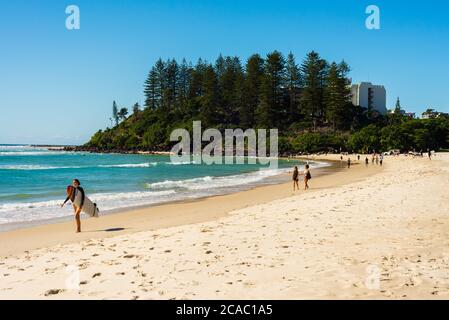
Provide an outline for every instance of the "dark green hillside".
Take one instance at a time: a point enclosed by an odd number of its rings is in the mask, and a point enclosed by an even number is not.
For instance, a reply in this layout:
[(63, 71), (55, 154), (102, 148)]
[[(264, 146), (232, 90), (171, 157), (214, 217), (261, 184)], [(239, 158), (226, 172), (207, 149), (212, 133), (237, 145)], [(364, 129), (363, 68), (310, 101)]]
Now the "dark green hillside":
[(360, 152), (396, 149), (407, 150), (420, 150), (449, 148), (449, 121), (447, 116), (424, 120), (414, 119), (401, 115), (400, 106), (395, 113), (383, 116), (373, 110), (367, 110), (352, 104), (350, 97), (349, 65), (343, 61), (338, 63), (326, 61), (315, 52), (311, 52), (298, 64), (291, 53), (285, 57), (276, 50), (265, 57), (255, 54), (243, 62), (237, 57), (218, 57), (214, 64), (200, 59), (194, 66), (184, 60), (180, 63), (174, 60), (158, 60), (148, 73), (144, 86), (145, 106), (134, 105), (130, 109), (121, 107), (114, 101), (113, 106), (112, 128), (98, 131), (88, 143), (77, 149), (106, 152), (161, 151), (170, 149), (169, 135), (172, 130), (178, 128), (191, 129), (193, 120), (201, 120), (203, 129), (213, 127), (222, 130), (226, 128), (278, 128), (280, 135), (279, 147), (281, 154), (338, 150)]

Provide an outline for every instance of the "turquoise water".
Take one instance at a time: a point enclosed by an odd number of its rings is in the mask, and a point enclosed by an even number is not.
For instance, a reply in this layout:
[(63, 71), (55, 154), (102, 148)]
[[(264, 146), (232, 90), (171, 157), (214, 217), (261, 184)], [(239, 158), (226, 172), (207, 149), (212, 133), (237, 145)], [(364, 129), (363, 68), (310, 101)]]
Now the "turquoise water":
[(273, 183), (273, 178), (283, 171), (301, 163), (294, 161), (279, 161), (279, 170), (264, 169), (261, 165), (211, 165), (187, 163), (176, 164), (170, 163), (170, 156), (150, 155), (96, 154), (55, 151), (27, 146), (9, 145), (0, 145), (0, 224), (4, 224), (49, 219), (73, 215), (71, 207), (67, 206), (62, 209), (58, 206), (65, 199), (65, 188), (75, 178), (79, 179), (88, 196), (97, 203), (102, 213), (115, 209), (146, 205), (232, 192), (252, 187), (260, 184)]

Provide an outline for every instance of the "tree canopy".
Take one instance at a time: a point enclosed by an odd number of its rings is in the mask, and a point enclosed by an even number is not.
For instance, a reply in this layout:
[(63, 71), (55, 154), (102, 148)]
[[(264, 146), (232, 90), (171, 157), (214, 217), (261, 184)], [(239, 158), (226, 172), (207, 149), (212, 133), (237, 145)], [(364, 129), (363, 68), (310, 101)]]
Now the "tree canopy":
[[(143, 87), (145, 99), (142, 109), (137, 103), (129, 108), (133, 114), (128, 113), (128, 108), (120, 107), (114, 100), (112, 113), (113, 127), (97, 132), (83, 148), (89, 150), (104, 151), (169, 150), (171, 146), (169, 139), (170, 132), (177, 127), (191, 130), (193, 120), (201, 120), (204, 128), (212, 127), (222, 130), (226, 128), (278, 128), (280, 135), (280, 152), (285, 153), (310, 152), (336, 150), (346, 150), (360, 152), (371, 150), (449, 148), (449, 126), (447, 117), (425, 120), (411, 119), (397, 112), (384, 116), (352, 104), (350, 92), (351, 81), (349, 77), (350, 67), (346, 62), (329, 62), (312, 50), (299, 64), (291, 52), (285, 57), (280, 51), (274, 51), (263, 57), (257, 53), (252, 55), (242, 64), (241, 58), (221, 55), (212, 63), (199, 58), (195, 66), (183, 59), (180, 64), (174, 59), (158, 60), (148, 72)], [(396, 108), (400, 110), (399, 98)]]

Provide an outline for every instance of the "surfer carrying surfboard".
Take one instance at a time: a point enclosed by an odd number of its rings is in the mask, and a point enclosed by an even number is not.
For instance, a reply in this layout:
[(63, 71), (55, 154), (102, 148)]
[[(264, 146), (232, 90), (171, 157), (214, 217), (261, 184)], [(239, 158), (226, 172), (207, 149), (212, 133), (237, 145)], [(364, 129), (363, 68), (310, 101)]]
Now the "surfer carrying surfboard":
[(66, 191), (67, 193), (67, 197), (61, 205), (61, 209), (67, 202), (67, 201), (71, 200), (75, 213), (75, 218), (77, 226), (77, 233), (81, 233), (81, 226), (80, 215), (82, 211), (92, 217), (98, 217), (99, 210), (96, 204), (91, 201), (85, 195), (84, 189), (80, 186), (80, 182), (78, 179), (74, 179), (71, 186), (68, 186)]

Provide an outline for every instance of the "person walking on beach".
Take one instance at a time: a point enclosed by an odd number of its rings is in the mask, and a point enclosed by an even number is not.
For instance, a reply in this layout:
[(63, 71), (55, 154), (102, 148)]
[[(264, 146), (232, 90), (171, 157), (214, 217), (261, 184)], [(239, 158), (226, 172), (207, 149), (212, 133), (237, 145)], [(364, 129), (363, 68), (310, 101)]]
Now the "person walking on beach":
[(430, 149), (428, 149), (428, 150), (428, 156), (429, 160), (433, 160), (431, 159), (432, 153)]
[(371, 160), (371, 164), (374, 165), (375, 157), (375, 153), (373, 153), (372, 156)]
[(383, 155), (380, 155), (380, 166), (384, 165), (383, 164)]
[(369, 161), (368, 156), (366, 156), (365, 161), (365, 165), (368, 166), (369, 165)]
[(305, 190), (309, 189), (308, 182), (311, 179), (310, 168), (308, 164), (305, 166), (304, 175), (304, 190)]
[(352, 159), (348, 158), (347, 163), (348, 170), (350, 168), (351, 164), (351, 160)]
[[(77, 228), (77, 233), (81, 233), (81, 225), (80, 216), (81, 212), (84, 202), (85, 196), (84, 189), (80, 186), (80, 182), (77, 178), (72, 181), (72, 186), (68, 186), (67, 189), (67, 197), (63, 203), (61, 205), (61, 209), (66, 204), (68, 200), (71, 200), (74, 209)], [(81, 201), (79, 206), (78, 206), (74, 203), (76, 196), (78, 192), (81, 194)]]
[(299, 176), (298, 178), (299, 174), (298, 168), (296, 165), (293, 172), (293, 178), (292, 176), (293, 184), (293, 191), (297, 190), (295, 189), (299, 190), (299, 186), (298, 182), (299, 180)]
[(357, 155), (357, 158), (359, 162), (360, 160), (360, 155)]

